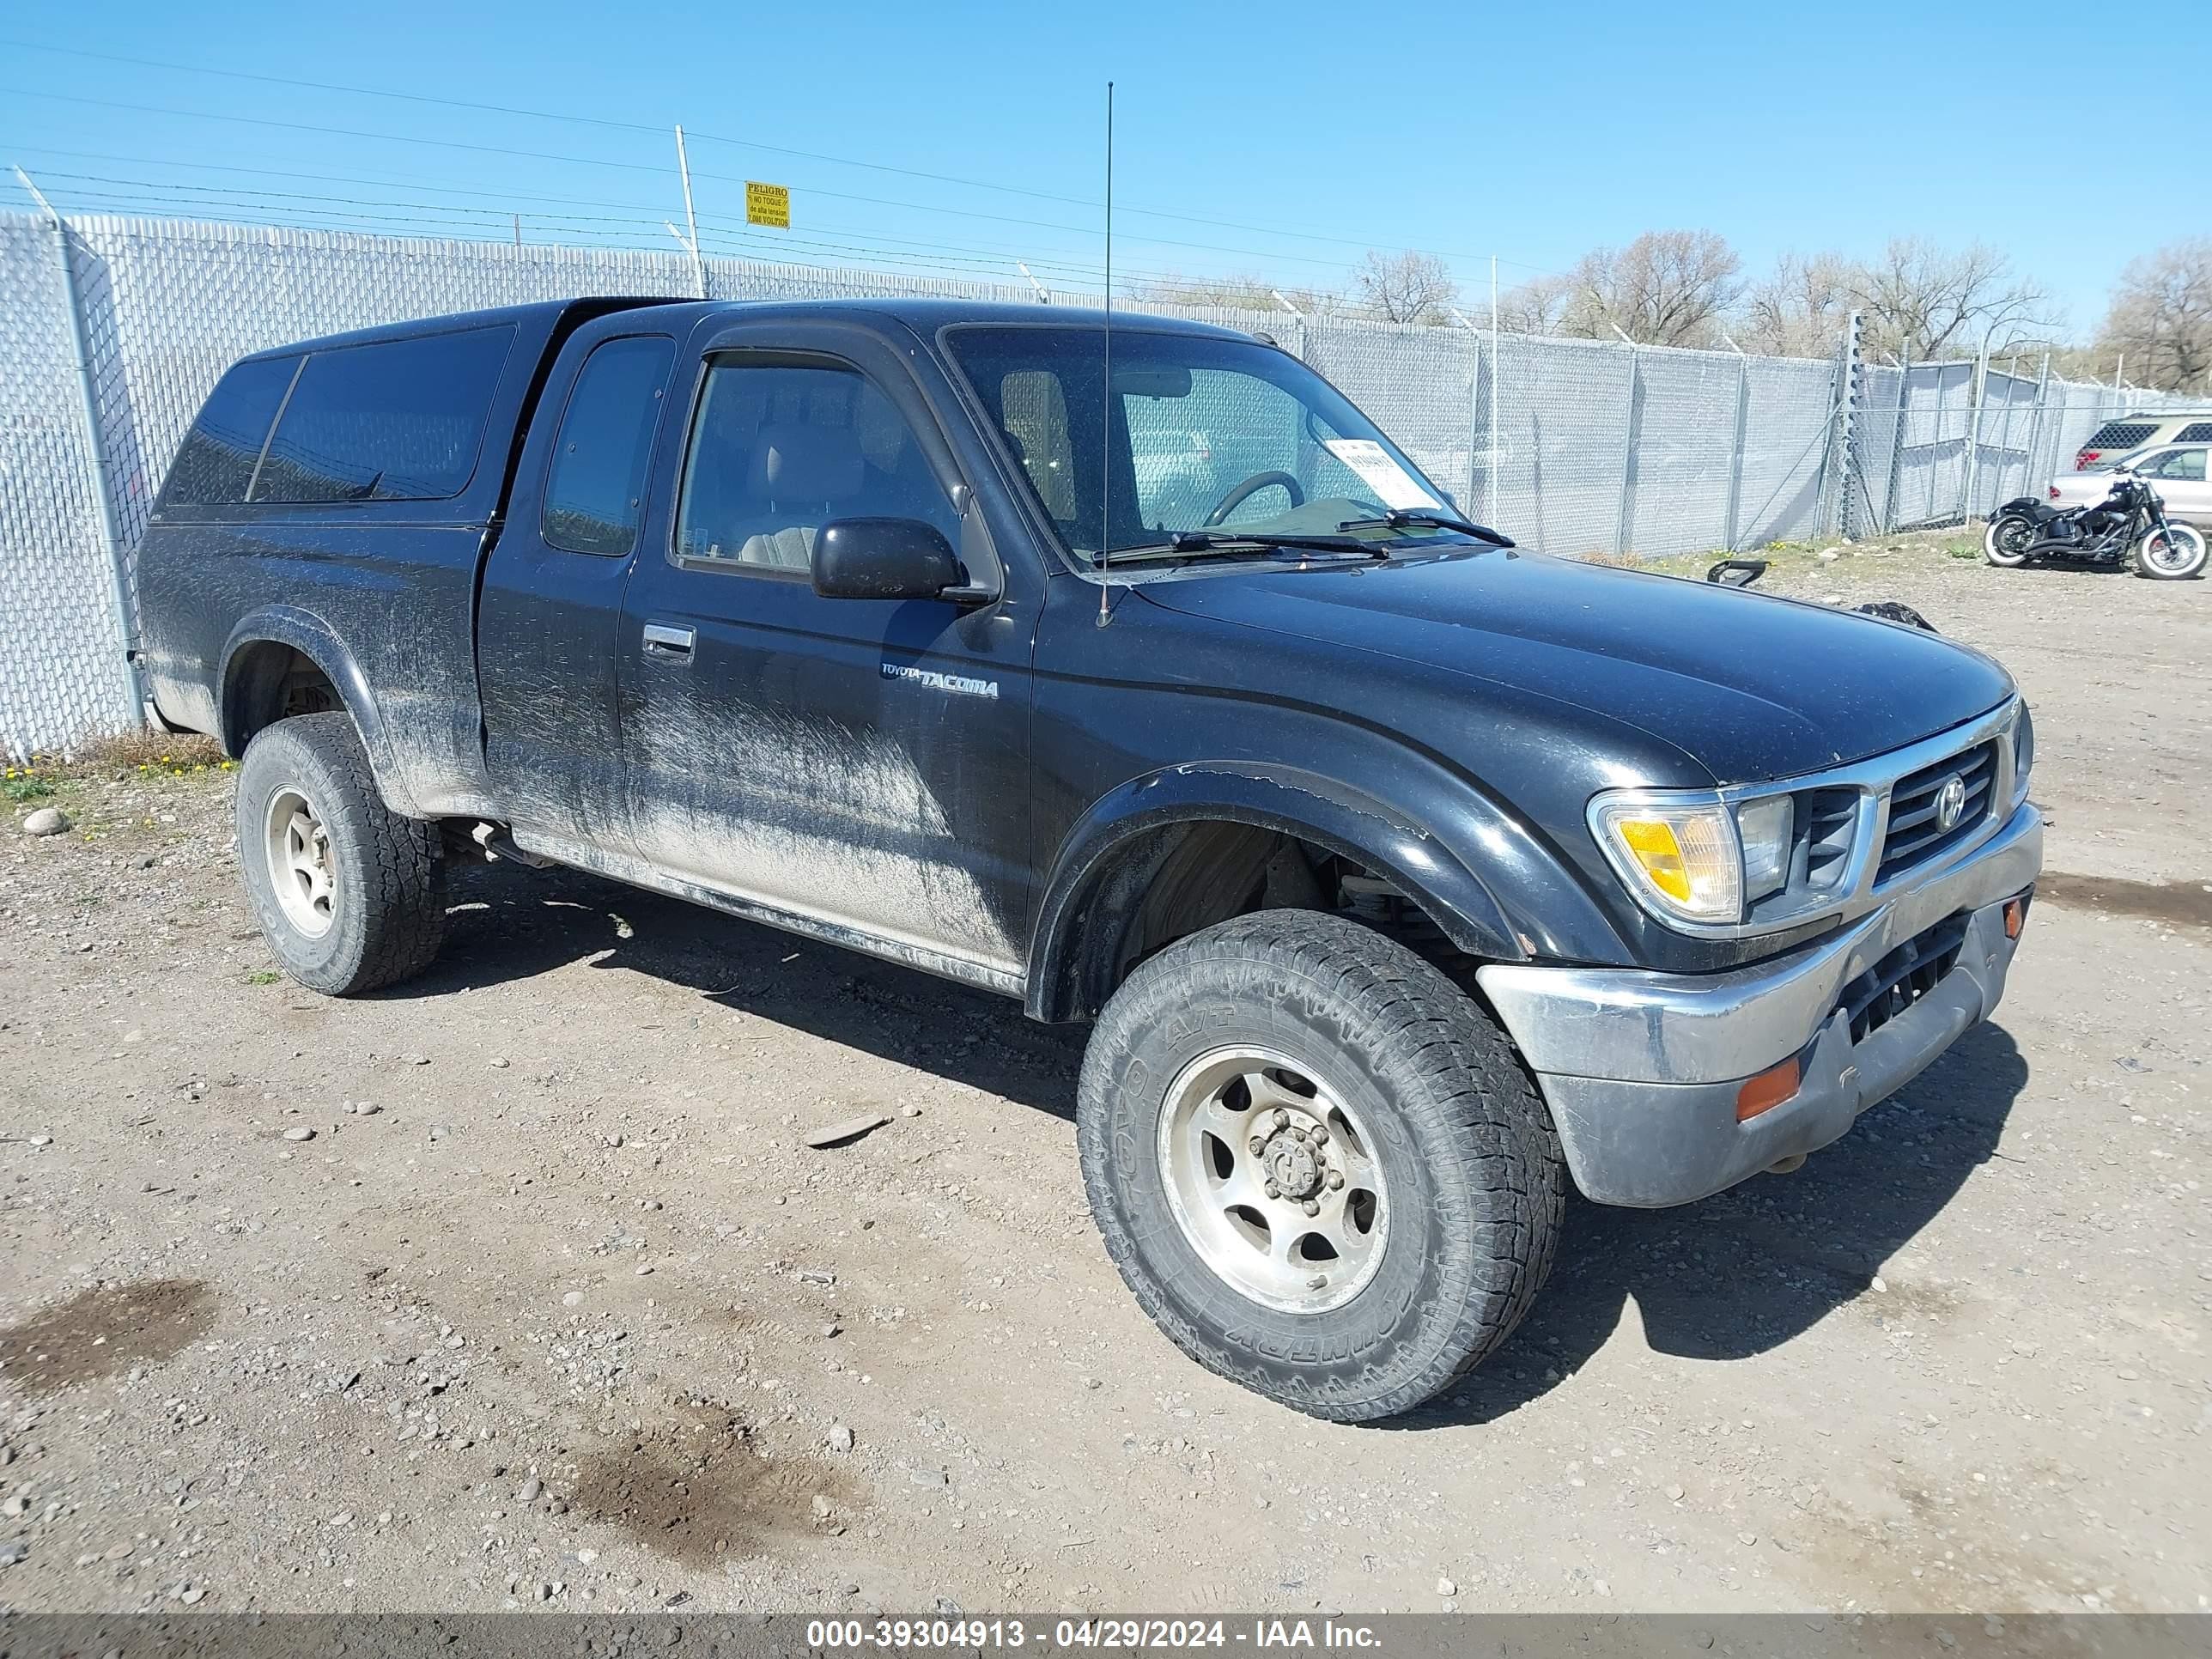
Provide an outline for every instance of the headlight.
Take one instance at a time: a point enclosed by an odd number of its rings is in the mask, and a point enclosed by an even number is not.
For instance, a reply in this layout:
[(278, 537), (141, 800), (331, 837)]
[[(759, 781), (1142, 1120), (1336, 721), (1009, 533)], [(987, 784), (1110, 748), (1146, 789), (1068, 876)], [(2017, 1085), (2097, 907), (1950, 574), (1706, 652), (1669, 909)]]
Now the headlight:
[(1794, 801), (1789, 794), (1780, 794), (1745, 802), (1737, 808), (1736, 818), (1745, 869), (1745, 902), (1749, 904), (1787, 885), (1792, 859), (1795, 823)]
[(1793, 799), (1786, 794), (1762, 797), (1732, 806), (1717, 799), (1706, 801), (1657, 800), (1632, 794), (1595, 802), (1590, 819), (1603, 851), (1643, 904), (1664, 916), (1708, 926), (1741, 923), (1749, 905), (1787, 885), (1792, 863), (1796, 826)]

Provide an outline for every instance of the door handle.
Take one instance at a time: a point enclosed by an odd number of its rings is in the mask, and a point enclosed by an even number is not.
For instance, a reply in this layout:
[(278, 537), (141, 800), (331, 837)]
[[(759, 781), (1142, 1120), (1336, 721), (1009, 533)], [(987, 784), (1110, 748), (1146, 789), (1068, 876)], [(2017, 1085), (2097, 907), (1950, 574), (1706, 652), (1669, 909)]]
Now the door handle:
[(648, 622), (642, 629), (643, 650), (647, 657), (665, 661), (688, 663), (691, 659), (696, 641), (696, 629), (689, 628)]

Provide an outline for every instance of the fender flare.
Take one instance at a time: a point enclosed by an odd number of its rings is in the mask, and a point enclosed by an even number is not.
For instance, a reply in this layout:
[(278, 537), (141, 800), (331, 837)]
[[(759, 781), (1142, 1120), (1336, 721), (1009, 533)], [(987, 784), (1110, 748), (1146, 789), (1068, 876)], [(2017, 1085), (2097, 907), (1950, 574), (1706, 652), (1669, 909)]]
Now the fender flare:
[(220, 734), (226, 753), (241, 754), (244, 745), (236, 740), (241, 714), (237, 704), (240, 684), (240, 657), (258, 646), (273, 643), (295, 650), (316, 665), (334, 687), (368, 753), (380, 788), (394, 811), (416, 817), (398, 785), (392, 750), (374, 699), (353, 652), (322, 617), (293, 605), (270, 605), (249, 612), (235, 625), (223, 647), (217, 684)]
[[(1425, 912), (1460, 948), (1492, 961), (1523, 962), (1530, 953), (1504, 908), (1480, 877), (1433, 834), (1387, 804), (1337, 781), (1297, 769), (1237, 761), (1172, 765), (1125, 782), (1096, 802), (1064, 838), (1037, 909), (1027, 969), (1027, 1012), (1048, 1021), (1079, 1017), (1062, 986), (1073, 954), (1083, 947), (1082, 921), (1122, 857), (1140, 837), (1179, 823), (1214, 820), (1246, 823), (1297, 837), (1353, 860), (1387, 880)], [(1133, 895), (1107, 896), (1109, 905), (1133, 902)]]

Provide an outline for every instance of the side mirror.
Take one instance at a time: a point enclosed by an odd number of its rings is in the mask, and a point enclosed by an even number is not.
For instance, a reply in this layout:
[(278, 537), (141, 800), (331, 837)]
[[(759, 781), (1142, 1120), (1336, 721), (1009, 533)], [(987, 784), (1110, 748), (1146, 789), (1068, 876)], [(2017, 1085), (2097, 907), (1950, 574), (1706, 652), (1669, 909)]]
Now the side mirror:
[(817, 594), (830, 598), (887, 599), (935, 599), (963, 582), (962, 568), (951, 546), (936, 528), (918, 520), (878, 517), (857, 517), (832, 520), (817, 532), (811, 558), (811, 584)]

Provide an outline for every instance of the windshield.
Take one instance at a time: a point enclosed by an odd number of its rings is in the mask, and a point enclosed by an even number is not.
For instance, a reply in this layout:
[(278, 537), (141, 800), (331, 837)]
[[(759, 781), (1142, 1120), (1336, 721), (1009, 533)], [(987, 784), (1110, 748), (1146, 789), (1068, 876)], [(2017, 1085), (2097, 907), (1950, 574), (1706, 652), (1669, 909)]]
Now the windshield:
[[(1104, 395), (1104, 333), (1097, 326), (969, 326), (948, 331), (946, 343), (1072, 553), (1086, 559), (1141, 549), (1169, 549), (1175, 537), (1204, 531), (1217, 543), (1240, 537), (1344, 538), (1343, 526), (1401, 512), (1451, 514), (1449, 501), (1353, 405), (1292, 356), (1254, 341), (1117, 327), (1113, 333), (1111, 410)], [(1458, 536), (1430, 525), (1357, 523), (1363, 542)], [(1102, 538), (1102, 503), (1109, 503), (1110, 526)]]

